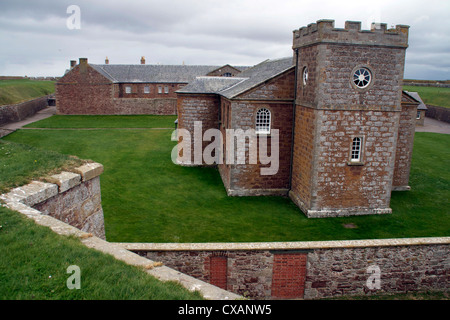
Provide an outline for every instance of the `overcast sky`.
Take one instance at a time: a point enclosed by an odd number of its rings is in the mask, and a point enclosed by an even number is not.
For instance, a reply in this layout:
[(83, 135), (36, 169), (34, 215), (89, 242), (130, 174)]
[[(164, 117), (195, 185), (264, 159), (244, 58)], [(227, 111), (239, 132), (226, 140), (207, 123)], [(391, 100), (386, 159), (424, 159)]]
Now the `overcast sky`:
[[(166, 64), (239, 65), (253, 65), (269, 58), (292, 56), (292, 31), (320, 19), (334, 19), (335, 27), (343, 28), (346, 20), (361, 21), (363, 29), (370, 29), (370, 22), (386, 22), (389, 27), (401, 24), (410, 26), (409, 46), (406, 56), (405, 78), (422, 79), (450, 79), (450, 0), (365, 1), (286, 0), (135, 0), (131, 1), (117, 0), (98, 1), (54, 0), (0, 0), (0, 75), (61, 76), (69, 65), (69, 61), (86, 56), (91, 63), (103, 63), (107, 55), (111, 64), (138, 64), (141, 56), (145, 56), (147, 64)], [(80, 7), (80, 29), (68, 29), (67, 19), (74, 25), (73, 12), (66, 13), (70, 4)]]

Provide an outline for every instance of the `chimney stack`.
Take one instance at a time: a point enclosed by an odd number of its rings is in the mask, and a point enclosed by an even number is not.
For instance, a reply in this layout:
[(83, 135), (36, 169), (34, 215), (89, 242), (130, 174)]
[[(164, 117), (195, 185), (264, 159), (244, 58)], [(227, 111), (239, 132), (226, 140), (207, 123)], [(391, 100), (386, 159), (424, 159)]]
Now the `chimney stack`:
[(76, 60), (70, 60), (70, 69), (74, 68), (76, 65)]
[(105, 62), (105, 64), (109, 64), (109, 60), (108, 57), (106, 57)]
[(145, 58), (146, 57), (142, 56), (140, 61), (141, 65), (145, 65)]

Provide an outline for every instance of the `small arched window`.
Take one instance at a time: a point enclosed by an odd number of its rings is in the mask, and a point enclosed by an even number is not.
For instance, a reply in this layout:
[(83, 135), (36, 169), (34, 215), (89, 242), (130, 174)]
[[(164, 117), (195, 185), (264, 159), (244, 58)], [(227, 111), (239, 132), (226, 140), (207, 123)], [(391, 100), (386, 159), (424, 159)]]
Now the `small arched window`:
[(271, 113), (268, 109), (264, 108), (257, 110), (256, 119), (256, 123), (255, 130), (257, 134), (270, 134), (271, 114)]
[(362, 144), (362, 137), (354, 137), (352, 141), (351, 157), (350, 161), (353, 162), (361, 162)]

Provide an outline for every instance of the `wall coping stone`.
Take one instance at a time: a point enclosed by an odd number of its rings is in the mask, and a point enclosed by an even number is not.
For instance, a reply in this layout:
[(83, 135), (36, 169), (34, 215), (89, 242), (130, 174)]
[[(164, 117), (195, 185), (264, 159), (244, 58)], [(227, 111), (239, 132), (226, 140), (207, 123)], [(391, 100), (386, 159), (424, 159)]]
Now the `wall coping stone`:
[(153, 276), (161, 281), (176, 281), (186, 288), (191, 291), (199, 291), (204, 298), (212, 300), (232, 300), (243, 299), (243, 297), (227, 291), (162, 265), (161, 263), (155, 262), (130, 251), (117, 244), (108, 242), (61, 221), (51, 216), (42, 214), (40, 211), (33, 208), (31, 206), (45, 201), (61, 192), (67, 191), (67, 187), (72, 184), (75, 186), (81, 183), (81, 176), (85, 182), (100, 175), (103, 171), (103, 165), (96, 163), (89, 163), (73, 170), (80, 173), (76, 174), (69, 172), (62, 172), (45, 179), (55, 181), (56, 184), (37, 181), (33, 181), (29, 184), (12, 190), (9, 193), (0, 195), (0, 199), (6, 203), (3, 206), (18, 212), (35, 221), (36, 224), (48, 227), (57, 234), (65, 236), (76, 236), (86, 247), (94, 249), (113, 256), (117, 259), (134, 266), (142, 267), (145, 272)]
[(88, 163), (86, 164), (74, 169), (74, 172), (78, 173), (82, 176), (82, 181), (87, 181), (92, 179), (102, 174), (104, 169), (103, 170), (103, 165), (102, 165), (98, 163)]
[(71, 172), (62, 172), (59, 174), (53, 175), (45, 179), (50, 183), (53, 183), (59, 186), (59, 193), (62, 193), (80, 184), (81, 184), (81, 176), (82, 175)]
[(404, 246), (426, 245), (445, 244), (450, 244), (450, 237), (431, 237), (427, 238), (405, 238), (383, 239), (352, 240), (314, 241), (286, 242), (258, 242), (236, 243), (115, 243), (128, 250), (135, 251), (223, 251), (254, 250), (302, 250), (325, 249), (355, 248), (364, 247), (381, 247)]

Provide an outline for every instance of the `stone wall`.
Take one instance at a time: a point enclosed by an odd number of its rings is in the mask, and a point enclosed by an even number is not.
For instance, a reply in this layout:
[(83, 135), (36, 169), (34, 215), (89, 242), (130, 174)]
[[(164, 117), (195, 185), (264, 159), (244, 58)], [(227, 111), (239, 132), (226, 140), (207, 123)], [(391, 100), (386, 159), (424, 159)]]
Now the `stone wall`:
[(23, 120), (28, 117), (45, 108), (48, 106), (48, 96), (45, 96), (23, 102), (18, 104), (10, 105), (6, 105), (0, 106), (0, 125), (12, 122), (17, 122)]
[(450, 108), (441, 107), (439, 106), (427, 105), (427, 109), (425, 115), (427, 117), (442, 121), (449, 123), (450, 123)]
[(450, 272), (450, 237), (443, 238), (425, 238), (369, 240), (329, 241), (269, 243), (207, 243), (179, 244), (123, 243), (119, 245), (149, 259), (159, 261), (172, 268), (207, 282), (218, 281), (229, 291), (254, 299), (316, 299), (340, 296), (350, 296), (435, 291), (450, 291), (450, 283), (448, 279)]
[(81, 230), (92, 234), (105, 240), (104, 218), (101, 204), (100, 175), (103, 171), (103, 166), (97, 163), (89, 163), (82, 166), (46, 178), (46, 182), (34, 181), (27, 185), (13, 189), (7, 194), (0, 196), (0, 199), (7, 203), (18, 203), (26, 205), (41, 212), (42, 214), (51, 216)]

